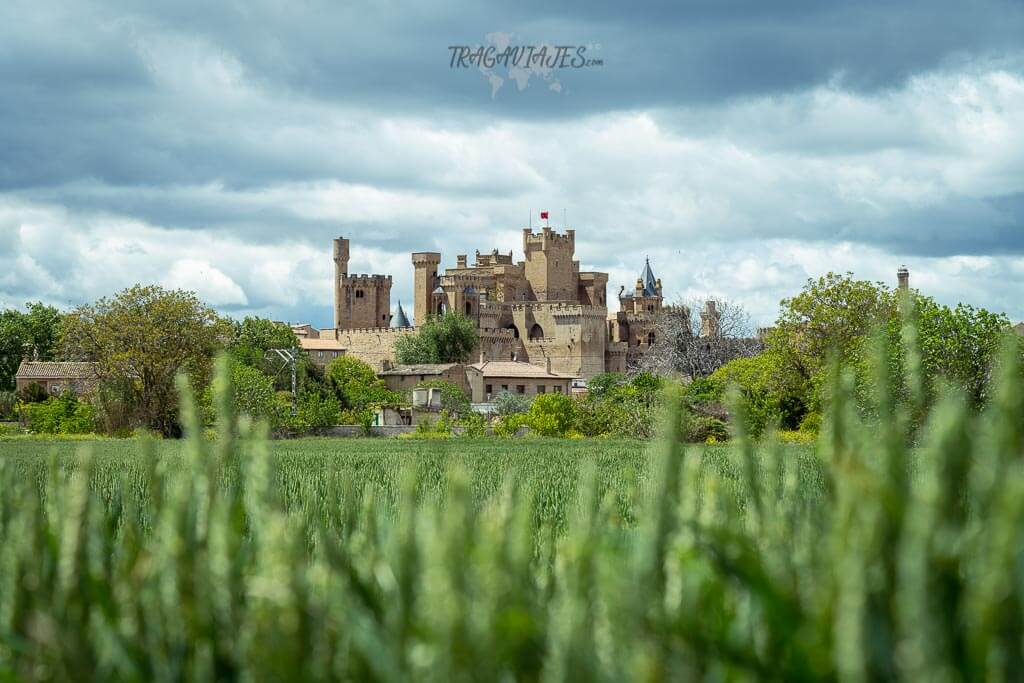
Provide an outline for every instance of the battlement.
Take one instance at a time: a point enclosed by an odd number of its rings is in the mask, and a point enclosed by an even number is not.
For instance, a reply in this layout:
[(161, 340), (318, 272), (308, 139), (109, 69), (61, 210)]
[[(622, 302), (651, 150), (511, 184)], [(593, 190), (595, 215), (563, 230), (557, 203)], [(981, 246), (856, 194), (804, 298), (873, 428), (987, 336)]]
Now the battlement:
[(477, 250), (475, 253), (475, 267), (483, 267), (499, 265), (513, 265), (511, 250), (507, 255), (499, 253), (496, 248), (492, 252), (484, 254)]
[(562, 245), (574, 248), (575, 240), (575, 229), (567, 229), (564, 234), (559, 234), (549, 227), (545, 227), (538, 233), (533, 233), (530, 228), (523, 228), (523, 237), (524, 251), (528, 251), (530, 247), (535, 248), (539, 247), (542, 249), (552, 245)]
[(514, 333), (511, 329), (501, 328), (484, 328), (478, 331), (481, 338), (486, 338), (490, 340), (505, 340), (510, 341), (515, 339)]
[(396, 336), (401, 336), (415, 332), (418, 329), (413, 327), (403, 328), (377, 327), (360, 327), (356, 328), (343, 328), (339, 329), (331, 328), (326, 328), (320, 333), (334, 331), (337, 340), (340, 341), (342, 336), (357, 334), (386, 334)]
[(388, 283), (392, 281), (392, 275), (370, 274), (350, 274), (342, 277), (342, 282), (349, 284), (360, 284), (370, 282), (372, 281), (378, 283)]
[(441, 254), (438, 252), (415, 252), (411, 254), (412, 263), (415, 265), (438, 265), (441, 261)]
[(538, 302), (513, 302), (507, 303), (497, 302), (497, 305), (506, 307), (514, 311), (520, 310), (524, 311), (542, 309), (549, 312), (553, 315), (569, 315), (589, 317), (605, 318), (605, 308), (601, 306), (592, 306), (569, 302)]

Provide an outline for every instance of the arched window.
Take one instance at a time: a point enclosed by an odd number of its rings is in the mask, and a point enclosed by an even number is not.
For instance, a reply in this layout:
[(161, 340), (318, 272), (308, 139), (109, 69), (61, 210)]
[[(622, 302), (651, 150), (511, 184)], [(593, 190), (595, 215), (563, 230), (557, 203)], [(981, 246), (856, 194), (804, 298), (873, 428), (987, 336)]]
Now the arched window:
[(649, 333), (647, 337), (647, 341), (648, 345), (653, 345), (655, 341), (655, 334), (653, 331)]
[(518, 339), (520, 336), (518, 329), (514, 324), (510, 324), (505, 327), (507, 328), (506, 329), (512, 330), (514, 338)]
[(445, 306), (443, 302), (439, 302), (437, 306), (437, 310), (436, 311), (437, 315), (444, 315), (445, 311)]
[(364, 294), (363, 290), (359, 289), (357, 289), (355, 293), (355, 298), (364, 298)]
[(472, 302), (470, 301), (466, 301), (465, 304), (465, 314), (468, 316), (472, 315)]
[(544, 338), (544, 333), (542, 327), (538, 324), (535, 323), (531, 328), (529, 334), (529, 340), (540, 340)]

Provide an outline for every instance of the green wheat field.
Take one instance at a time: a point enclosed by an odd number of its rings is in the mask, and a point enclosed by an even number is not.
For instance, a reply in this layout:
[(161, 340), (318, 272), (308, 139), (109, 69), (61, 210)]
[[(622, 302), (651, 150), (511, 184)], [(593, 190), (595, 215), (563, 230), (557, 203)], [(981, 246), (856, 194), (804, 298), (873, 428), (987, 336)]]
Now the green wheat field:
[(235, 418), (221, 379), (218, 438), (206, 439), (188, 401), (182, 416), (189, 436), (184, 441), (0, 442), (0, 680), (377, 680), (647, 680), (1018, 680), (1024, 670), (1024, 398), (1017, 364), (1008, 361), (988, 412), (975, 416), (951, 393), (935, 408), (923, 429), (911, 432), (910, 409), (894, 405), (880, 385), (877, 419), (866, 423), (853, 407), (851, 381), (838, 375), (819, 445), (800, 448), (738, 437), (727, 446), (684, 446), (678, 437), (684, 419), (669, 398), (665, 435), (655, 443), (554, 440), (308, 440), (269, 442), (262, 428)]

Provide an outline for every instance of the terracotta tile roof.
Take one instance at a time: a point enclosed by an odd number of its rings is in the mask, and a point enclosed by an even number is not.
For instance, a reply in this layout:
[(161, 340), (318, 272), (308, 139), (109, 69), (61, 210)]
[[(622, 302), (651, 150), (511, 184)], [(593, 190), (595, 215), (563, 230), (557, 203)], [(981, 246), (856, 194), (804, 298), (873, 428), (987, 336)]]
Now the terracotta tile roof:
[(443, 374), (451, 369), (460, 366), (456, 363), (448, 363), (446, 364), (425, 364), (397, 365), (378, 373), (380, 376), (387, 375), (395, 376), (402, 375), (439, 375)]
[(55, 362), (25, 361), (20, 364), (16, 374), (16, 379), (95, 379), (95, 363), (87, 362)]
[(308, 338), (299, 337), (300, 346), (305, 350), (321, 350), (344, 351), (345, 347), (338, 341), (334, 339)]
[(529, 363), (516, 361), (486, 361), (468, 366), (482, 372), (484, 377), (530, 378), (563, 379), (573, 379), (574, 375), (552, 372), (543, 367)]

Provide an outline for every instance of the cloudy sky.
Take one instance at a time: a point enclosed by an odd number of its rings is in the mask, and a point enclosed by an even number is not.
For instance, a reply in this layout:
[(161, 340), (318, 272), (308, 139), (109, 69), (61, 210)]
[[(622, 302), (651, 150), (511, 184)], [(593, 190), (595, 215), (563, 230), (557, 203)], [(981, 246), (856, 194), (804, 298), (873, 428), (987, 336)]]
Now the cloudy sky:
[[(670, 298), (715, 295), (741, 301), (760, 324), (773, 321), (781, 298), (797, 291), (807, 278), (833, 270), (893, 283), (898, 265), (908, 264), (913, 285), (947, 303), (965, 301), (1024, 319), (1024, 4), (991, 0), (880, 2), (660, 2), (649, 4), (591, 1), (564, 5), (523, 0), (487, 10), (460, 2), (190, 1), (169, 3), (6, 0), (0, 7), (0, 307), (41, 299), (67, 308), (142, 281), (189, 289), (235, 317), (249, 313), (328, 326), (331, 322), (331, 238), (341, 234), (353, 240), (351, 271), (393, 274), (392, 303), (412, 300), (411, 251), (438, 250), (450, 266), (459, 252), (521, 249), (521, 229), (544, 208), (557, 228), (574, 227), (583, 268), (609, 271), (612, 291), (635, 281), (647, 254)], [(581, 46), (599, 64), (551, 69), (452, 68), (452, 46), (507, 46)]]

